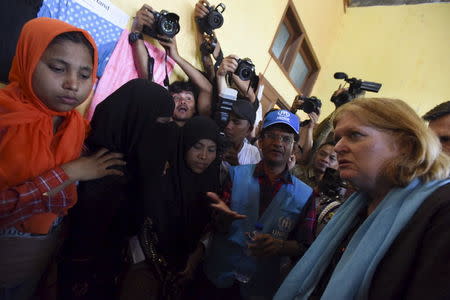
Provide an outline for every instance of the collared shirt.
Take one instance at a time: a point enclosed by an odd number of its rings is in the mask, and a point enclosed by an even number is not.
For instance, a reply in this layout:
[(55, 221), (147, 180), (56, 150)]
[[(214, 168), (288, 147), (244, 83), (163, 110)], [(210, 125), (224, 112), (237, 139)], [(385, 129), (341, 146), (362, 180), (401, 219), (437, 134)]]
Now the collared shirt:
[(255, 146), (251, 144), (245, 139), (242, 147), (238, 154), (238, 160), (240, 165), (252, 164), (256, 164), (260, 162), (261, 160), (261, 156), (258, 148)]
[[(287, 168), (283, 172), (278, 175), (273, 183), (271, 181), (264, 171), (263, 162), (259, 162), (255, 168), (253, 176), (258, 178), (258, 181), (260, 185), (260, 204), (259, 215), (263, 214), (265, 209), (269, 206), (271, 201), (283, 185), (284, 184), (292, 184), (292, 178), (290, 173)], [(314, 198), (312, 195), (305, 205), (299, 217), (299, 221), (297, 226), (290, 235), (289, 239), (294, 239), (300, 242), (306, 246), (309, 246), (313, 241), (315, 236), (314, 234), (316, 219), (316, 207)], [(231, 200), (232, 182), (228, 174), (224, 186), (223, 184), (222, 200), (229, 205)]]
[(75, 199), (70, 199), (63, 190), (52, 196), (48, 196), (48, 192), (60, 185), (68, 179), (67, 175), (59, 166), (31, 180), (24, 183), (4, 190), (0, 192), (0, 229), (3, 229), (15, 226), (35, 214), (52, 212), (50, 213), (60, 214), (68, 207), (72, 206)]
[(258, 181), (260, 185), (260, 196), (259, 215), (261, 216), (269, 205), (276, 194), (280, 189), (283, 184), (292, 184), (292, 180), (291, 175), (287, 168), (281, 173), (276, 176), (276, 177), (273, 183), (265, 173), (262, 161), (261, 163), (258, 163), (254, 170), (253, 176), (258, 178)]

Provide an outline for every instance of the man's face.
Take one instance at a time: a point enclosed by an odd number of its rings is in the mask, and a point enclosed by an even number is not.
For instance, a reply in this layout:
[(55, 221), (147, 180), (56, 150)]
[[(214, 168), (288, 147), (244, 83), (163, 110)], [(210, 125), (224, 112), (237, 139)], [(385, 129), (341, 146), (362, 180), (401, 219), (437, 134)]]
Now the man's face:
[(313, 162), (313, 168), (316, 173), (324, 173), (326, 169), (326, 168), (330, 168), (337, 169), (338, 167), (337, 155), (335, 151), (334, 150), (334, 146), (332, 145), (326, 144), (319, 148), (317, 152), (315, 154)]
[(442, 150), (449, 155), (450, 155), (450, 114), (448, 114), (444, 116), (435, 120), (429, 122), (429, 128), (435, 132), (435, 133), (439, 138), (442, 145)]
[(177, 121), (186, 121), (193, 117), (196, 111), (195, 106), (195, 99), (193, 93), (189, 91), (182, 91), (178, 93), (171, 93), (175, 103), (175, 106), (173, 115), (173, 119)]
[(294, 139), (294, 134), (288, 131), (281, 128), (275, 127), (273, 128), (269, 127), (264, 133), (260, 140), (260, 144), (263, 156), (263, 160), (270, 165), (275, 166), (286, 166), (287, 163), (293, 151)]
[(251, 126), (248, 120), (240, 119), (236, 114), (232, 113), (231, 112), (229, 120), (226, 127), (225, 128), (224, 132), (227, 137), (235, 146), (239, 146), (248, 135), (250, 134), (251, 130)]

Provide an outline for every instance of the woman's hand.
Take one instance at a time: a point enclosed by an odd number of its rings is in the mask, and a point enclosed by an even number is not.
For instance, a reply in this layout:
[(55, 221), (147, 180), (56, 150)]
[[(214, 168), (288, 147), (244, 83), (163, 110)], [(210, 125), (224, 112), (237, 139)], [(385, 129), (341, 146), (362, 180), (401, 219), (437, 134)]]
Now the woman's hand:
[(122, 166), (126, 165), (126, 162), (122, 160), (124, 154), (112, 152), (105, 148), (103, 148), (91, 156), (85, 156), (61, 165), (61, 167), (68, 176), (70, 181), (84, 181), (101, 178), (110, 175), (123, 175), (123, 172), (109, 167), (116, 166)]

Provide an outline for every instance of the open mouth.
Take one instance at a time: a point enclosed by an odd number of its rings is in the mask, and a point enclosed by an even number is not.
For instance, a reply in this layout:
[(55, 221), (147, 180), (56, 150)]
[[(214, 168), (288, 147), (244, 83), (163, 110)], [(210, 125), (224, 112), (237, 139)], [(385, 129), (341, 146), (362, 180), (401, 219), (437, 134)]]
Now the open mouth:
[(179, 108), (178, 106), (177, 111), (182, 112), (187, 112), (188, 111), (188, 107), (183, 105), (179, 106)]

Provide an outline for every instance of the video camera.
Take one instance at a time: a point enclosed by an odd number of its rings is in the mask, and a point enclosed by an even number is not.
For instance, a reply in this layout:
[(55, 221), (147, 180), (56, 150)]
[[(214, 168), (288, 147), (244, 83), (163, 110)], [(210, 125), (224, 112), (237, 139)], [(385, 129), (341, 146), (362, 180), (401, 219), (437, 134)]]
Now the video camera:
[[(209, 11), (207, 15), (202, 18), (196, 18), (196, 22), (197, 22), (202, 32), (204, 32), (211, 35), (215, 29), (219, 28), (223, 25), (224, 21), (224, 19), (222, 13), (223, 13), (225, 9), (225, 5), (223, 3), (219, 3), (214, 9), (214, 7), (205, 5)], [(220, 7), (221, 11), (218, 11)]]
[(175, 13), (171, 13), (165, 10), (161, 10), (161, 12), (149, 11), (154, 15), (155, 19), (154, 24), (153, 22), (153, 27), (151, 27), (144, 25), (143, 29), (143, 33), (152, 37), (156, 39), (160, 39), (157, 35), (162, 35), (171, 38), (175, 36), (180, 30), (179, 20), (179, 16)]
[(348, 78), (347, 74), (342, 72), (337, 72), (333, 75), (335, 79), (343, 79), (350, 84), (349, 85), (348, 92), (341, 93), (337, 95), (332, 97), (331, 101), (338, 107), (354, 99), (364, 91), (374, 92), (377, 93), (380, 89), (382, 85), (381, 83), (372, 82), (366, 81), (361, 80), (354, 77), (352, 78)]

